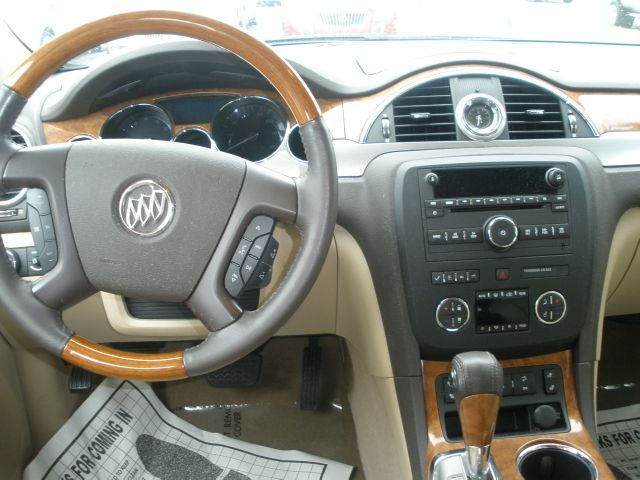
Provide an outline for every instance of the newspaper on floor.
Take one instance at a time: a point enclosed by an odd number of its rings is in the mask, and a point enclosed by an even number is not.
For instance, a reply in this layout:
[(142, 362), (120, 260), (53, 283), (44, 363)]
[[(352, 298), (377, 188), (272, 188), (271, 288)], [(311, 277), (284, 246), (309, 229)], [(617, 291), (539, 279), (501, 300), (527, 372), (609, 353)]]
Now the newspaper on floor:
[(255, 445), (198, 429), (170, 412), (161, 402), (148, 384), (106, 378), (46, 445), (24, 471), (24, 479), (82, 480), (95, 479), (122, 480), (155, 479), (174, 480), (348, 480), (353, 467), (298, 451), (283, 451)]
[(620, 470), (633, 479), (640, 479), (640, 403), (631, 406), (602, 411), (598, 411), (598, 437), (600, 449), (607, 463)]

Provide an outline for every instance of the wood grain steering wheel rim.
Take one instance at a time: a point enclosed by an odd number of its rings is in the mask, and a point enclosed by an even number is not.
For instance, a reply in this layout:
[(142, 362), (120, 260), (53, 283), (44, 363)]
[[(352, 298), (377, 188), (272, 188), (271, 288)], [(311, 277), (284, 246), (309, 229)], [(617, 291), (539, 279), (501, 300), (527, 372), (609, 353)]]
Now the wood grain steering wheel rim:
[[(171, 380), (199, 374), (224, 365), (247, 353), (259, 339), (254, 330), (263, 337), (272, 335), (299, 304), (309, 290), (326, 254), (335, 223), (337, 188), (334, 157), (329, 135), (322, 121), (319, 108), (312, 94), (294, 69), (264, 43), (241, 31), (213, 19), (185, 13), (161, 11), (146, 11), (117, 15), (93, 22), (55, 38), (33, 54), (9, 77), (0, 93), (0, 133), (5, 141), (0, 148), (0, 187), (9, 188), (22, 181), (37, 179), (33, 186), (40, 186), (55, 196), (52, 180), (26, 173), (27, 168), (46, 168), (40, 158), (47, 156), (32, 149), (16, 152), (6, 141), (10, 128), (26, 101), (45, 80), (60, 67), (78, 55), (98, 45), (126, 36), (140, 34), (176, 34), (197, 39), (220, 46), (249, 63), (269, 81), (285, 103), (300, 127), (310, 163), (308, 174), (293, 183), (260, 173), (251, 165), (246, 165), (245, 184), (254, 176), (268, 182), (270, 190), (281, 188), (289, 198), (297, 192), (296, 207), (272, 207), (273, 211), (303, 228), (303, 248), (313, 248), (319, 260), (301, 259), (310, 269), (309, 275), (289, 281), (300, 283), (300, 291), (295, 293), (293, 303), (278, 298), (283, 308), (265, 313), (270, 318), (280, 316), (266, 327), (249, 326), (249, 320), (221, 331), (236, 329), (235, 335), (249, 333), (257, 337), (254, 341), (241, 343), (237, 350), (225, 352), (211, 365), (207, 364), (205, 351), (217, 342), (217, 348), (224, 350), (225, 339), (209, 325), (211, 334), (186, 361), (186, 351), (157, 354), (136, 354), (110, 348), (87, 340), (70, 332), (61, 322), (61, 311), (94, 292), (96, 288), (80, 281), (64, 299), (47, 292), (47, 283), (31, 288), (13, 278), (0, 267), (0, 288), (6, 290), (1, 302), (14, 318), (22, 318), (23, 328), (46, 349), (61, 356), (65, 361), (102, 375), (150, 381)], [(306, 190), (317, 193), (326, 190), (328, 201), (313, 207), (307, 200)], [(27, 291), (40, 302), (23, 308), (19, 300)], [(52, 318), (34, 327), (26, 315)], [(66, 209), (65, 198), (52, 198), (52, 208)], [(62, 256), (67, 267), (82, 264), (72, 255)], [(53, 217), (62, 232), (69, 222), (61, 217)], [(70, 147), (60, 154), (63, 170)], [(60, 149), (51, 148), (48, 157), (55, 157)], [(246, 208), (245, 216), (260, 210)], [(0, 243), (0, 254), (4, 254), (4, 245)], [(203, 279), (211, 268), (208, 264)], [(247, 317), (255, 312), (243, 312)], [(194, 301), (196, 312), (199, 303)], [(317, 156), (317, 166), (312, 158)], [(61, 246), (64, 255), (66, 246)]]

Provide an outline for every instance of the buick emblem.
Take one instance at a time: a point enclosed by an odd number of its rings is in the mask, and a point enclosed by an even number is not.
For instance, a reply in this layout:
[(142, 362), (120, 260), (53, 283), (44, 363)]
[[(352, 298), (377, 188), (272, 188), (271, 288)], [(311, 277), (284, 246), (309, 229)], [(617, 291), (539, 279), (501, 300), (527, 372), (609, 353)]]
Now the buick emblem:
[(174, 204), (169, 191), (154, 181), (148, 179), (135, 182), (126, 188), (119, 199), (119, 212), (120, 220), (127, 230), (139, 236), (152, 236), (163, 232), (173, 219), (174, 211)]

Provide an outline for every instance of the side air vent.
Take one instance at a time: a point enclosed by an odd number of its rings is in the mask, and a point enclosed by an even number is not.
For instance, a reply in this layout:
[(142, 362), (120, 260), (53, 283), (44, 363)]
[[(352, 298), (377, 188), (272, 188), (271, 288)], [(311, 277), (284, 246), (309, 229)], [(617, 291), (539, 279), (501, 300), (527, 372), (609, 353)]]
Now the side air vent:
[(393, 103), (393, 111), (395, 130), (395, 137), (397, 142), (444, 141), (451, 141), (456, 140), (456, 132), (454, 120), (454, 112), (449, 79), (442, 79), (425, 83), (410, 90), (395, 99)]
[(22, 147), (26, 147), (28, 145), (23, 135), (21, 134), (17, 131), (12, 129), (10, 134), (11, 138), (12, 141)]
[(507, 122), (510, 139), (539, 139), (566, 138), (565, 126), (559, 98), (547, 91), (539, 87), (520, 80), (502, 78), (501, 81), (507, 116)]

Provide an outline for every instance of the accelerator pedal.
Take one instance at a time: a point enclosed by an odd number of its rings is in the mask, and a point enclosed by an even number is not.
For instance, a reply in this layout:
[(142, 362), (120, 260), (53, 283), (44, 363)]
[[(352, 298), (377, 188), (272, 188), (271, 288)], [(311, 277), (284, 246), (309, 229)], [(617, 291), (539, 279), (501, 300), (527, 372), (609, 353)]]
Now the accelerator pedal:
[(316, 411), (320, 408), (321, 385), (322, 348), (319, 346), (318, 337), (310, 337), (308, 346), (304, 350), (303, 356), (302, 375), (300, 399), (300, 409), (304, 411)]

